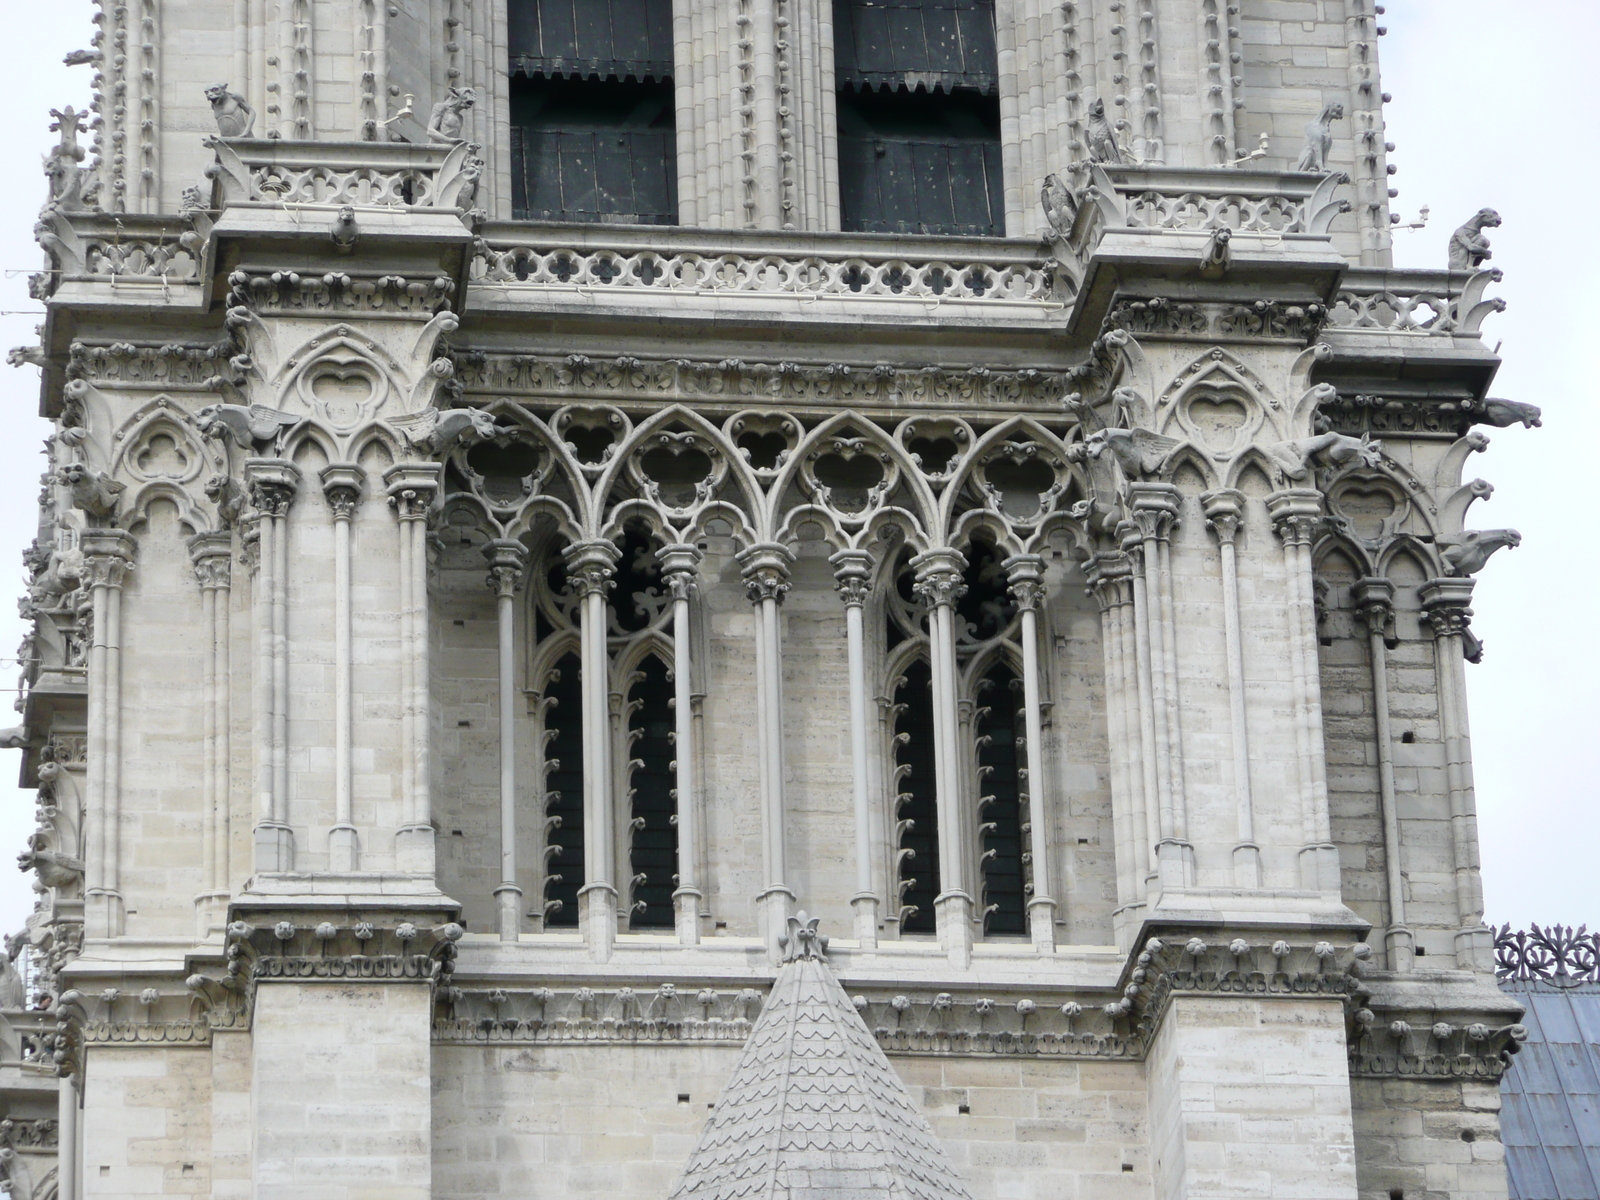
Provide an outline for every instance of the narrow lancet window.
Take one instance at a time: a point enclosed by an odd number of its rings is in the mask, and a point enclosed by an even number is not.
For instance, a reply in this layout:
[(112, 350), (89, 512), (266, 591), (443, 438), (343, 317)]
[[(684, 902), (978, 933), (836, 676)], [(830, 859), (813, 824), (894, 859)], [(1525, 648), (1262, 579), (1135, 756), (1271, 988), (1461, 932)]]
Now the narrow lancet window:
[(545, 924), (547, 928), (577, 927), (579, 911), (577, 894), (584, 881), (583, 742), (581, 700), (581, 663), (576, 653), (567, 653), (555, 664), (544, 687), (544, 813), (546, 828)]
[(910, 664), (894, 685), (894, 786), (896, 887), (902, 933), (933, 933), (935, 929), (934, 901), (940, 890), (934, 742), (934, 715), (931, 674), (927, 663), (920, 659)]
[(846, 231), (1001, 236), (1005, 233), (994, 7), (992, 0), (834, 0), (841, 222)]
[(634, 674), (627, 707), (630, 856), (632, 883), (631, 928), (672, 928), (674, 923), (673, 893), (676, 887), (678, 847), (676, 816), (673, 687), (667, 666), (653, 654), (646, 658)]
[(1003, 662), (992, 667), (977, 684), (974, 718), (978, 785), (978, 812), (982, 874), (982, 908), (985, 934), (1003, 935), (1027, 933), (1024, 837), (1025, 805), (1023, 760), (1025, 736), (1021, 696), (1022, 680)]
[(590, 222), (670, 224), (677, 223), (675, 106), (672, 79), (672, 17), (670, 0), (511, 0), (508, 11), (513, 211), (515, 218)]

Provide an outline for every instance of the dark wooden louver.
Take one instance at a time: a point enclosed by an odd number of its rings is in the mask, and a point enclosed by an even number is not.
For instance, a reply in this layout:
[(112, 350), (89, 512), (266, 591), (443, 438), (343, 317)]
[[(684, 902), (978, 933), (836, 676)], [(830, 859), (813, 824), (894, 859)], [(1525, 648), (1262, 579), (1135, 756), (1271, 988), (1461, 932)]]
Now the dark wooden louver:
[(510, 70), (513, 75), (554, 77), (660, 79), (671, 77), (673, 48), (671, 0), (510, 0), (507, 13)]
[(936, 90), (970, 89), (986, 94), (997, 94), (997, 56), (995, 42), (995, 12), (993, 0), (834, 0), (835, 72), (839, 85)]
[(581, 130), (512, 126), (513, 212), (518, 219), (549, 219), (584, 222), (674, 224), (676, 219), (675, 133), (669, 128), (663, 131), (616, 129)]
[(841, 136), (839, 140), (841, 208), (849, 216), (844, 227), (856, 231), (948, 235), (1004, 236), (1001, 156), (998, 142), (918, 140)]

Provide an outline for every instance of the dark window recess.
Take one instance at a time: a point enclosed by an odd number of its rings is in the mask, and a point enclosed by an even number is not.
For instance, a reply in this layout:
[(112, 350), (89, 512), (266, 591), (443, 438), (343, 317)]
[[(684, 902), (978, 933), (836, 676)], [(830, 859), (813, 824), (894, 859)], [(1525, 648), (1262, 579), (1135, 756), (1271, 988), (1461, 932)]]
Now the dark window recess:
[(673, 691), (665, 665), (653, 655), (642, 663), (630, 694), (628, 726), (630, 768), (631, 870), (634, 879), (630, 928), (672, 928), (674, 924), (673, 892), (677, 882), (677, 840), (673, 731), (674, 726)]
[(1026, 900), (1023, 856), (1024, 822), (1021, 780), (1023, 729), (1020, 680), (1007, 665), (999, 664), (990, 669), (978, 685), (979, 705), (975, 710), (979, 795), (978, 808), (982, 861), (984, 930), (988, 935), (1026, 934)]
[(993, 95), (997, 82), (994, 0), (834, 0), (835, 74), (839, 84), (950, 91), (961, 87)]
[(677, 220), (676, 140), (671, 82), (631, 82), (538, 78), (513, 80), (511, 101), (512, 197), (514, 218), (613, 223), (674, 224)]
[(672, 0), (511, 0), (506, 11), (510, 74), (609, 78), (666, 79), (673, 73)]
[(936, 810), (932, 689), (929, 664), (918, 660), (908, 668), (895, 687), (895, 810), (897, 825), (897, 886), (900, 926), (907, 933), (935, 933), (934, 899), (939, 895), (938, 831)]
[(544, 901), (546, 927), (577, 927), (579, 914), (577, 894), (584, 881), (583, 772), (583, 750), (580, 659), (570, 652), (559, 660), (544, 690), (551, 703), (545, 713), (546, 742), (545, 817), (559, 820), (548, 830), (548, 845), (556, 850), (548, 858)]

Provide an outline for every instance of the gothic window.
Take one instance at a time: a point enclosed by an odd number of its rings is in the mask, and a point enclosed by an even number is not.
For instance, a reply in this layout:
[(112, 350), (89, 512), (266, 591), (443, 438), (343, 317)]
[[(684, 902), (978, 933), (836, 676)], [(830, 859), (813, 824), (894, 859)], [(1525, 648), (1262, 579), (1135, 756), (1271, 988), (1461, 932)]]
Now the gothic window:
[(1027, 934), (1024, 859), (1026, 801), (1021, 756), (1025, 744), (1020, 679), (1004, 662), (993, 666), (975, 686), (977, 705), (974, 716), (978, 789), (977, 807), (982, 889), (981, 900), (986, 934)]
[(577, 654), (569, 652), (558, 660), (544, 685), (544, 813), (547, 829), (544, 907), (546, 928), (577, 927), (579, 912), (577, 894), (584, 881), (584, 813), (583, 746), (581, 700), (581, 665)]
[(673, 225), (677, 221), (675, 112), (672, 79), (671, 0), (512, 0), (508, 11), (513, 208), (515, 218)]
[(932, 682), (927, 662), (919, 659), (910, 664), (896, 682), (893, 694), (894, 714), (894, 803), (896, 842), (897, 889), (901, 931), (907, 933), (934, 933), (935, 925), (934, 901), (939, 893), (938, 848), (939, 835), (936, 811)]
[(635, 673), (628, 704), (630, 841), (630, 868), (633, 880), (631, 928), (673, 928), (674, 922), (673, 894), (676, 883), (678, 849), (674, 765), (674, 737), (673, 688), (667, 666), (652, 653)]
[(993, 0), (834, 0), (841, 222), (846, 231), (1004, 236), (1004, 216)]

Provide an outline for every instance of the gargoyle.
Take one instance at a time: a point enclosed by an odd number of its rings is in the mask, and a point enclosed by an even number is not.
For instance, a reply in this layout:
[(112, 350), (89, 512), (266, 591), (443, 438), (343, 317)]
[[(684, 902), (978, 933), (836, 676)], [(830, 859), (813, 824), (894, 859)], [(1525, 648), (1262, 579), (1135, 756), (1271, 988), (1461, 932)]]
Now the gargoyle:
[(1327, 162), (1332, 145), (1332, 123), (1345, 117), (1342, 103), (1334, 103), (1326, 106), (1317, 119), (1306, 126), (1306, 141), (1295, 169), (1301, 172), (1324, 174), (1328, 171)]
[(492, 416), (480, 409), (452, 409), (438, 414), (432, 424), (422, 431), (408, 431), (407, 435), (413, 445), (431, 455), (442, 457), (461, 443), (471, 444), (494, 437), (497, 431)]
[(1489, 242), (1482, 232), (1485, 228), (1498, 227), (1502, 222), (1498, 213), (1492, 208), (1483, 208), (1452, 234), (1448, 249), (1448, 266), (1451, 271), (1476, 271), (1492, 255)]
[(256, 445), (276, 442), (288, 428), (296, 424), (300, 418), (288, 413), (261, 405), (216, 404), (201, 408), (196, 414), (195, 423), (202, 435), (216, 438), (231, 437), (240, 448), (251, 451)]
[(1057, 238), (1064, 239), (1070, 234), (1078, 208), (1078, 201), (1073, 191), (1062, 182), (1058, 175), (1051, 173), (1045, 177), (1041, 190), (1041, 205), (1048, 223)]
[(50, 888), (62, 888), (77, 883), (83, 877), (84, 865), (82, 860), (49, 849), (46, 843), (46, 836), (41, 832), (35, 832), (28, 840), (28, 849), (18, 856), (18, 868), (25, 872), (31, 870), (37, 871), (40, 884)]
[(1220, 279), (1224, 276), (1231, 265), (1231, 230), (1224, 227), (1218, 229), (1212, 234), (1203, 251), (1200, 260), (1200, 277), (1210, 280)]
[(77, 140), (78, 133), (85, 132), (85, 114), (69, 106), (62, 110), (51, 110), (53, 121), (49, 128), (61, 134), (58, 144), (43, 160), (44, 173), (50, 181), (50, 194), (41, 216), (53, 211), (68, 212), (82, 212), (90, 207), (85, 187), (88, 173), (79, 165), (87, 154)]
[(219, 521), (224, 528), (231, 528), (243, 510), (245, 499), (243, 491), (231, 476), (217, 475), (207, 480), (204, 490), (206, 495), (216, 505)]
[(1381, 463), (1380, 444), (1372, 442), (1370, 432), (1358, 439), (1335, 432), (1327, 432), (1315, 437), (1271, 444), (1263, 447), (1265, 453), (1285, 478), (1303, 480), (1313, 469), (1326, 468), (1336, 469), (1357, 462), (1376, 469)]
[(1088, 109), (1085, 139), (1089, 162), (1122, 165), (1125, 161), (1112, 127), (1106, 116), (1104, 101), (1098, 98), (1091, 102)]
[(1511, 529), (1473, 530), (1450, 535), (1441, 535), (1436, 540), (1451, 576), (1470, 576), (1481, 570), (1491, 556), (1502, 547), (1518, 547), (1522, 539), (1518, 531)]
[(31, 365), (42, 368), (48, 367), (48, 360), (40, 346), (18, 346), (10, 349), (7, 356), (7, 363), (15, 368), (24, 365)]
[(348, 253), (354, 248), (359, 238), (359, 234), (353, 206), (346, 205), (340, 208), (331, 229), (330, 234), (334, 246), (340, 253)]
[(1483, 422), (1495, 427), (1506, 428), (1518, 423), (1528, 428), (1542, 426), (1542, 410), (1539, 406), (1496, 398), (1488, 398), (1483, 403)]
[(30, 740), (30, 731), (26, 725), (0, 729), (0, 748), (8, 749), (25, 748)]
[(247, 138), (252, 136), (257, 113), (240, 94), (229, 92), (227, 83), (220, 83), (205, 89), (205, 96), (210, 104), (220, 135), (225, 138)]
[(465, 113), (475, 105), (475, 91), (470, 87), (460, 89), (451, 87), (447, 98), (434, 105), (430, 112), (427, 128), (429, 142), (452, 145), (465, 140), (463, 136)]
[(119, 495), (125, 490), (125, 485), (111, 479), (102, 472), (92, 471), (81, 463), (74, 463), (61, 468), (57, 473), (57, 481), (69, 489), (73, 506), (81, 510), (92, 518), (108, 520), (115, 518)]
[(1107, 428), (1091, 434), (1084, 441), (1086, 453), (1096, 457), (1107, 450), (1114, 455), (1125, 476), (1133, 480), (1144, 479), (1158, 472), (1179, 441), (1141, 428), (1127, 429)]

